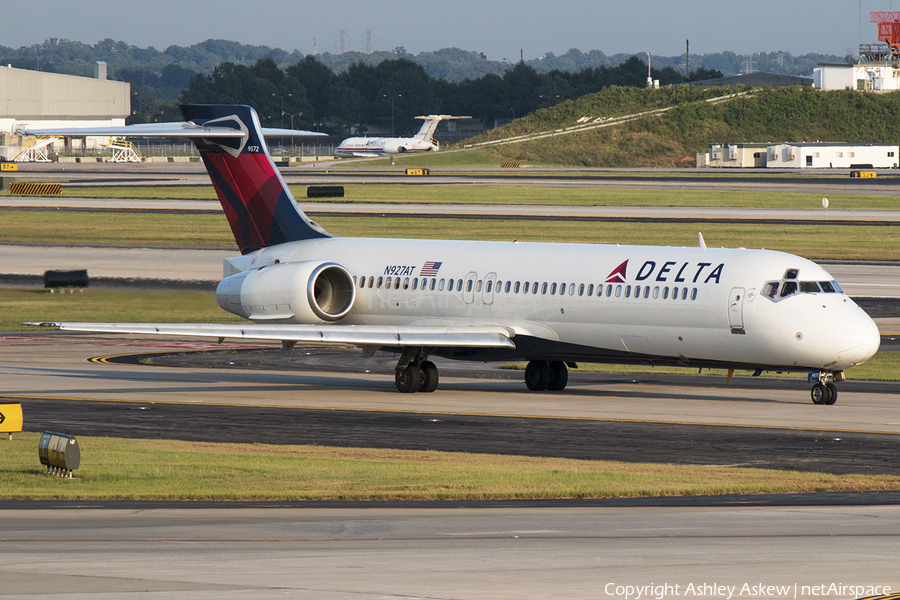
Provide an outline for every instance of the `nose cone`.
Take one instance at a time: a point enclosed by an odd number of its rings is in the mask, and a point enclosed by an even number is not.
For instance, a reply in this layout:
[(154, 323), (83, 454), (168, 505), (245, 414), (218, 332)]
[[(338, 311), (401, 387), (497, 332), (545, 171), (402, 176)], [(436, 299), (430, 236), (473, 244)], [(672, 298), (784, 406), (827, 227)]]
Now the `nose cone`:
[(842, 362), (849, 366), (858, 365), (870, 359), (877, 351), (880, 345), (880, 333), (874, 321), (863, 311), (857, 307), (856, 311), (837, 322), (835, 328), (835, 348)]

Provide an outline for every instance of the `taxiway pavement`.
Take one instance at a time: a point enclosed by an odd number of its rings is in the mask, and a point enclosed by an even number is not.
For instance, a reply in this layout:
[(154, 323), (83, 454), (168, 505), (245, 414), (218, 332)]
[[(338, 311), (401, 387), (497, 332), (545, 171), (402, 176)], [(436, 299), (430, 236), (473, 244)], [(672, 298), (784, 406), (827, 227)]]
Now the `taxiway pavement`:
[[(0, 507), (0, 597), (85, 599), (106, 598), (145, 600), (164, 598), (234, 599), (293, 598), (324, 600), (600, 598), (626, 600), (626, 586), (672, 586), (649, 596), (663, 600), (738, 600), (742, 598), (858, 598), (900, 588), (900, 510), (899, 506), (671, 508), (523, 508), (391, 509), (376, 508), (242, 509), (4, 510)], [(830, 586), (854, 586), (850, 592), (826, 594)]]

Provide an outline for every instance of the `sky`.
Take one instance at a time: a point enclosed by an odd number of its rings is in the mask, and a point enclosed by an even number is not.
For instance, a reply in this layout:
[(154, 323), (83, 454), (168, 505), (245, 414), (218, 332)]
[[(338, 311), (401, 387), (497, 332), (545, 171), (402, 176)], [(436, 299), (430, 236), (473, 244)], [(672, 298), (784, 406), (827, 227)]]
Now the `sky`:
[(151, 46), (161, 51), (171, 45), (188, 46), (213, 38), (280, 48), (289, 51), (339, 53), (343, 36), (345, 50), (366, 51), (368, 43), (373, 50), (390, 50), (402, 45), (411, 54), (451, 47), (485, 53), (490, 60), (530, 60), (550, 52), (559, 55), (574, 47), (582, 51), (599, 50), (606, 54), (647, 52), (665, 56), (681, 55), (689, 38), (691, 54), (731, 51), (740, 54), (783, 50), (797, 55), (811, 52), (842, 55), (854, 53), (859, 44), (877, 42), (877, 27), (869, 22), (869, 11), (891, 11), (893, 0), (325, 0), (42, 0), (37, 2), (0, 0), (0, 45), (17, 48), (59, 38), (94, 44), (106, 37), (144, 48)]

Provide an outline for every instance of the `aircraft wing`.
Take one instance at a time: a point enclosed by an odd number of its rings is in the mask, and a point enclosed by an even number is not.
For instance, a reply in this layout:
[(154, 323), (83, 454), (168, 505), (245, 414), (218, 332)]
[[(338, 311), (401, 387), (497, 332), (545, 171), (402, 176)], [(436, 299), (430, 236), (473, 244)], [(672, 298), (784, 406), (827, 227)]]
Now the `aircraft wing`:
[(444, 347), (516, 348), (511, 338), (515, 336), (514, 330), (501, 326), (401, 326), (347, 325), (256, 324), (115, 323), (43, 322), (27, 322), (32, 326), (58, 326), (61, 330), (100, 333), (122, 333), (203, 337), (331, 343), (361, 346), (394, 347), (418, 346)]
[[(194, 139), (199, 138), (243, 138), (248, 135), (245, 131), (231, 127), (198, 125), (192, 122), (174, 122), (170, 123), (161, 123), (120, 126), (89, 127), (45, 128), (29, 128), (18, 130), (25, 135), (84, 136), (139, 137), (152, 137), (167, 138), (178, 137)], [(262, 128), (262, 132), (265, 137), (327, 137), (327, 134), (303, 130)]]

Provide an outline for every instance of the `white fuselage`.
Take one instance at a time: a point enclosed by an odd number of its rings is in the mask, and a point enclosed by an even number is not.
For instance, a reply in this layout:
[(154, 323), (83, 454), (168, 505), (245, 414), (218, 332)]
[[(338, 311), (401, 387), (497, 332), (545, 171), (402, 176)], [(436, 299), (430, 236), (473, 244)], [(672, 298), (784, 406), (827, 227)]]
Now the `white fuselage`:
[(438, 146), (429, 140), (414, 138), (387, 138), (365, 137), (356, 137), (344, 140), (335, 150), (335, 156), (342, 157), (382, 156), (391, 154), (416, 153), (438, 150)]
[[(556, 355), (561, 360), (667, 363), (688, 366), (737, 365), (788, 370), (824, 369), (841, 370), (865, 361), (877, 350), (880, 340), (874, 321), (847, 296), (818, 282), (833, 282), (833, 277), (813, 262), (790, 254), (761, 250), (639, 246), (340, 238), (328, 238), (282, 244), (227, 261), (231, 272), (305, 261), (327, 261), (340, 264), (353, 276), (356, 296), (352, 308), (339, 324), (456, 326), (475, 325), (502, 325), (515, 331), (516, 351), (484, 354), (483, 359)], [(807, 291), (814, 282), (819, 291), (766, 295), (772, 288), (789, 290), (801, 283)], [(281, 308), (273, 322), (298, 322)], [(253, 314), (264, 314), (268, 307), (244, 307)]]

